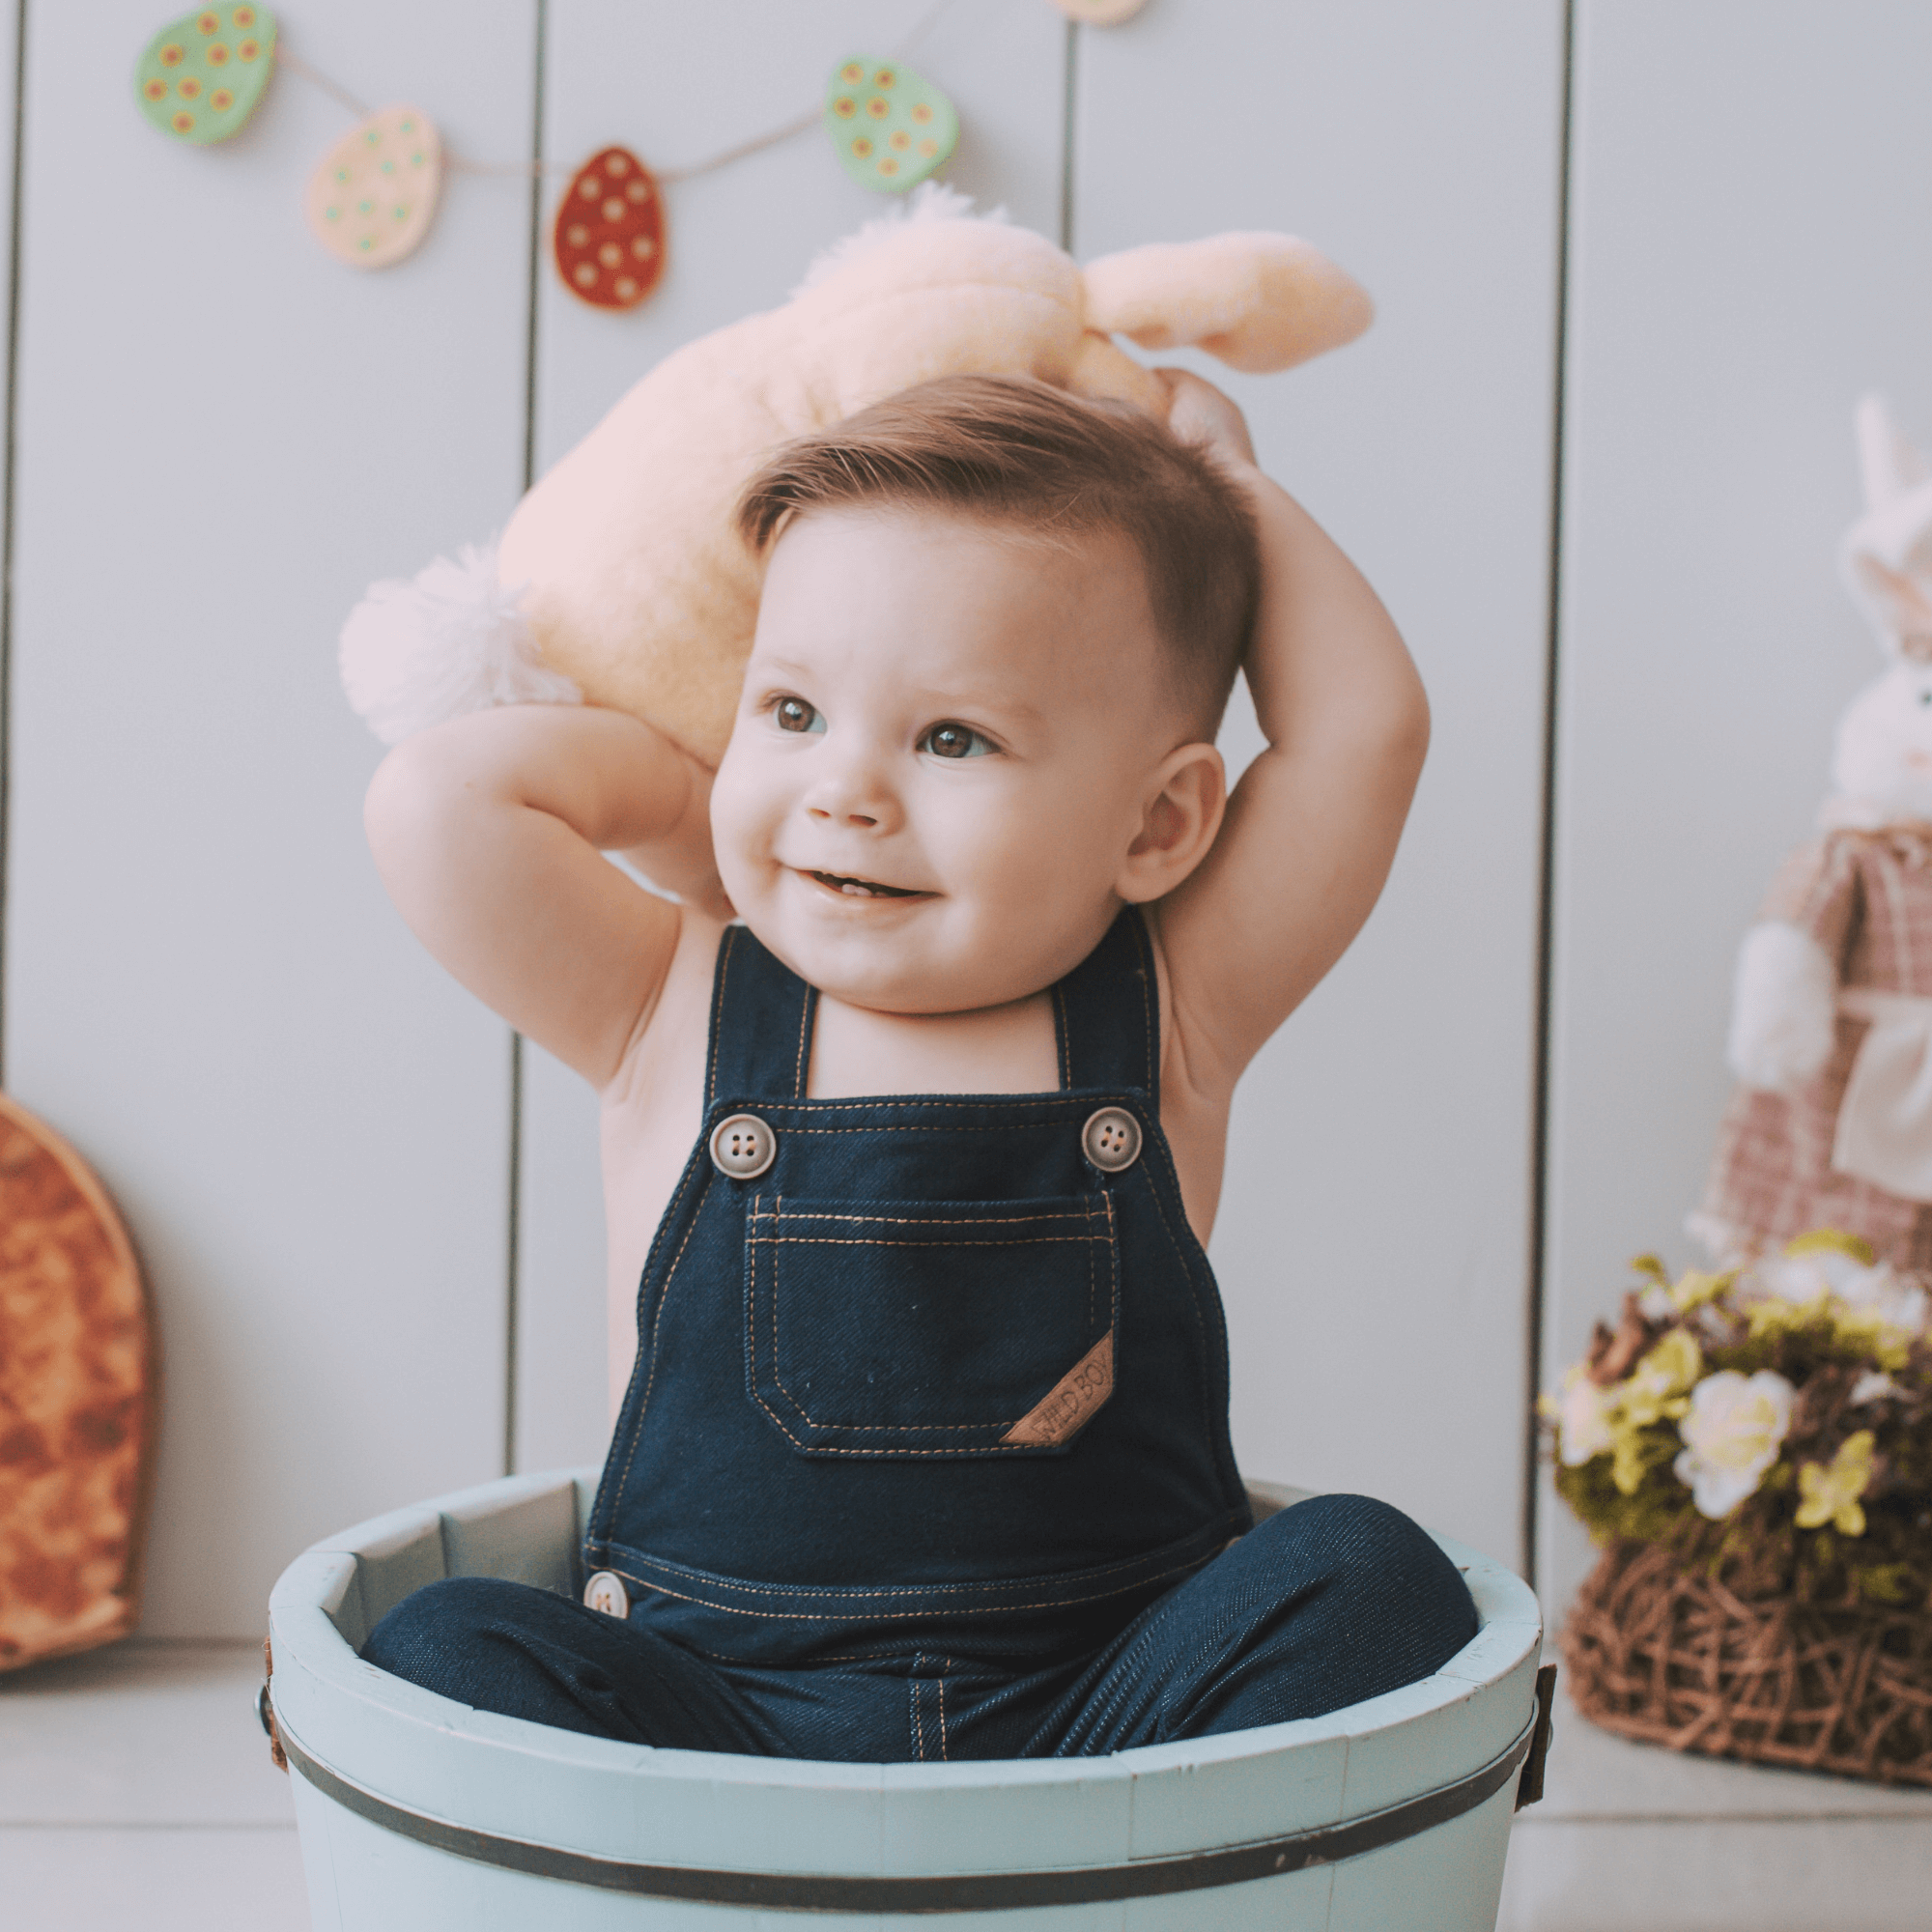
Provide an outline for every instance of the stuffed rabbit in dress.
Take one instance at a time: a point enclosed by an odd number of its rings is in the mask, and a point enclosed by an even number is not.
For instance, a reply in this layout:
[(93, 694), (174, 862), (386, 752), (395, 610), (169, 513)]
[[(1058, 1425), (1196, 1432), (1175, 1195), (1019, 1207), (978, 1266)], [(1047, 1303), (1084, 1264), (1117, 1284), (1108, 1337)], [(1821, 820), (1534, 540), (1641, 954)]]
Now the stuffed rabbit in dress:
[(1841, 555), (1851, 590), (1872, 620), (1890, 663), (1884, 675), (1856, 698), (1839, 723), (1833, 772), (1836, 790), (1820, 811), (1820, 834), (1786, 860), (1740, 953), (1728, 1058), (1741, 1082), (1722, 1123), (1705, 1202), (1690, 1226), (1722, 1256), (1738, 1256), (1823, 1225), (1862, 1236), (1881, 1257), (1904, 1267), (1932, 1268), (1932, 469), (1898, 435), (1877, 398), (1866, 398), (1857, 417), (1867, 511), (1846, 535)]

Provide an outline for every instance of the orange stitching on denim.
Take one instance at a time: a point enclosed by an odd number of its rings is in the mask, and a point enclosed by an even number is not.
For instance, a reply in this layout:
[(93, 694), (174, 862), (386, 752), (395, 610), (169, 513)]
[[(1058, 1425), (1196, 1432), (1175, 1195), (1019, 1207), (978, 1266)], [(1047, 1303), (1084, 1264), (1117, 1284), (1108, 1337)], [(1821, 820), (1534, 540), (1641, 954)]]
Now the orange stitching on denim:
[[(606, 1567), (645, 1589), (722, 1613), (781, 1621), (906, 1621), (952, 1616), (1004, 1615), (1012, 1611), (1065, 1608), (1093, 1603), (1200, 1569), (1213, 1555), (1213, 1551), (1101, 1592), (1079, 1596), (979, 1606), (952, 1606), (930, 1610), (889, 1610), (855, 1612), (796, 1611), (740, 1607), (670, 1588), (662, 1581), (637, 1575), (612, 1563)], [(775, 1586), (733, 1586), (756, 1594), (780, 1594)], [(860, 1594), (873, 1596), (892, 1594), (875, 1590)]]
[[(936, 1583), (869, 1587), (836, 1585), (778, 1585), (724, 1577), (637, 1552), (659, 1568), (745, 1594), (869, 1599), (888, 1596), (982, 1594), (1020, 1587), (1034, 1582), (1065, 1584), (1112, 1577), (1123, 1571), (1130, 1571), (1212, 1533), (1206, 1528), (1154, 1550), (1071, 1573), (1050, 1573), (1043, 1578), (975, 1579)], [(1205, 1562), (1226, 1546), (1218, 1545), (1191, 1562)], [(1232, 1520), (1234, 1513), (1223, 1511), (1221, 1520)], [(614, 1561), (608, 1566), (627, 1576)]]
[[(667, 1272), (652, 1321), (649, 1340), (651, 1363), (618, 1486), (620, 1493), (628, 1478), (637, 1448), (643, 1433), (650, 1399), (660, 1359), (657, 1344), (659, 1331), (679, 1265), (702, 1216), (702, 1206), (700, 1202)], [(696, 1179), (703, 1171), (695, 1168), (690, 1179)]]
[[(1055, 1220), (1094, 1220), (1094, 1210), (1092, 1207), (1028, 1215), (942, 1218), (937, 1215), (892, 1216), (872, 1214), (846, 1214), (823, 1212), (795, 1207), (789, 1213), (794, 1220), (848, 1222), (881, 1226), (969, 1227), (1017, 1225)], [(779, 1216), (779, 1209), (755, 1210), (751, 1218), (776, 1220)]]
[(795, 1087), (794, 1097), (801, 1100), (806, 1097), (807, 1078), (807, 1057), (810, 1035), (810, 1022), (813, 1005), (811, 990), (808, 984), (801, 999), (799, 1042), (795, 1071)]
[(721, 1037), (720, 1030), (731, 955), (741, 927), (727, 926), (723, 938), (717, 971), (710, 1037), (707, 1092), (707, 1107), (717, 1099), (717, 1066)]
[(1145, 1086), (1157, 1115), (1159, 1100), (1159, 1043), (1157, 1019), (1151, 1007), (1155, 969), (1150, 936), (1139, 909), (1133, 909), (1130, 926), (1141, 970), (1141, 984), (1144, 1025)]
[(967, 1246), (977, 1249), (1025, 1245), (1092, 1244), (1104, 1241), (1107, 1237), (1101, 1234), (1084, 1235), (1039, 1236), (963, 1243), (956, 1239), (924, 1241), (896, 1237), (890, 1240), (870, 1240), (860, 1237), (775, 1235), (747, 1236), (748, 1246), (797, 1245), (842, 1245), (903, 1248), (934, 1247), (955, 1249)]
[[(772, 1348), (769, 1370), (773, 1383), (809, 1429), (852, 1434), (968, 1434), (998, 1431), (1003, 1438), (1012, 1426), (1012, 1418), (930, 1425), (895, 1425), (823, 1420), (814, 1416), (782, 1380), (778, 1332), (781, 1294), (776, 1259), (773, 1255), (770, 1289)], [(795, 1448), (808, 1448), (785, 1424), (759, 1389), (756, 1357), (757, 1247), (784, 1244), (959, 1248), (958, 1241), (865, 1240), (848, 1237), (747, 1235), (749, 1260), (747, 1346), (751, 1360), (753, 1398)], [(1109, 1246), (1114, 1277), (1118, 1280), (1119, 1262), (1112, 1204), (1104, 1192), (1100, 1197), (1108, 1224), (1105, 1234), (1037, 1236), (972, 1243), (975, 1248), (1071, 1243), (1088, 1245), (1088, 1327), (1094, 1326), (1094, 1246), (1103, 1242)], [(1058, 1446), (998, 1441), (990, 1443), (955, 1443), (951, 1450), (870, 1450), (821, 1444), (810, 1445), (814, 1453), (843, 1455), (980, 1454)], [(753, 1197), (751, 1222), (782, 1218), (782, 1196), (775, 1197), (774, 1210), (760, 1209), (761, 1195)], [(796, 1218), (871, 1219), (864, 1216), (815, 1216), (795, 1211)], [(1073, 1219), (1069, 1211), (1031, 1218)], [(1091, 1223), (1094, 1209), (1088, 1205), (1083, 1214)], [(936, 1225), (976, 1225), (970, 1221)]]

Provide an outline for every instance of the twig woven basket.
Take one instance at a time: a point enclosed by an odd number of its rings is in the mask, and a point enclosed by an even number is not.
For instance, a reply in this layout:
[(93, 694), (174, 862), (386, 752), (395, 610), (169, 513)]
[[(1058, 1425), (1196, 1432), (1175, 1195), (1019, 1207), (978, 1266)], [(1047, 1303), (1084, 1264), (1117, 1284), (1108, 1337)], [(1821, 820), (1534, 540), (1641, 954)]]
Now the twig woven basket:
[(1781, 1598), (1747, 1602), (1711, 1579), (1684, 1573), (1667, 1549), (1621, 1541), (1608, 1547), (1570, 1609), (1560, 1639), (1572, 1693), (1582, 1714), (1603, 1727), (1645, 1743), (1778, 1766), (1932, 1786), (1932, 1615), (1864, 1606), (1824, 1607)]

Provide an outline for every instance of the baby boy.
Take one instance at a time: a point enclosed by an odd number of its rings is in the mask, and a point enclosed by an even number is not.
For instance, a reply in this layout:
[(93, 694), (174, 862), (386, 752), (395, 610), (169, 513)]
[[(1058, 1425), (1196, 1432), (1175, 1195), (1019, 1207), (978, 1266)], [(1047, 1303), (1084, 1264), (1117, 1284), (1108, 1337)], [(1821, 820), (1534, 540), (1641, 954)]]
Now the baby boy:
[[(502, 707), (421, 733), (390, 754), (369, 794), (369, 834), (387, 887), (418, 935), (470, 989), (600, 1090), (610, 1251), (637, 1326), (616, 1354), (624, 1395), (586, 1540), (585, 1603), (498, 1579), (452, 1578), (408, 1598), (371, 1634), (369, 1661), (469, 1705), (638, 1744), (868, 1762), (1098, 1752), (1319, 1714), (1424, 1677), (1473, 1634), (1474, 1611), (1456, 1568), (1400, 1513), (1365, 1497), (1321, 1496), (1254, 1524), (1229, 1443), (1226, 1332), (1208, 1257), (1236, 1077), (1354, 937), (1390, 867), (1427, 741), (1427, 708), (1406, 649), (1371, 589), (1292, 498), (1259, 473), (1239, 412), (1206, 383), (1170, 373), (1168, 423), (1024, 382), (949, 378), (779, 449), (741, 500), (740, 527), (768, 569), (734, 733), (715, 777), (636, 719), (589, 707)], [(1230, 796), (1213, 736), (1238, 669), (1269, 741)], [(616, 850), (680, 900), (652, 895), (601, 855)]]

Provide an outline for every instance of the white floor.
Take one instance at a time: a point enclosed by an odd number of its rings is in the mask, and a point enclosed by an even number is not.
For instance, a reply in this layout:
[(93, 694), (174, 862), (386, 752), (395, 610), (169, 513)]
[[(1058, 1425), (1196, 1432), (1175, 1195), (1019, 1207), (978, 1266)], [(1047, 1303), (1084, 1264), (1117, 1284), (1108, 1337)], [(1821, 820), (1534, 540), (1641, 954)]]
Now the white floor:
[[(286, 1777), (272, 1768), (252, 1706), (262, 1662), (253, 1646), (127, 1645), (0, 1679), (0, 1923), (16, 1932), (307, 1932), (308, 1921)], [(1499, 1932), (1927, 1932), (1932, 1926), (1932, 1790), (1905, 1792), (1675, 1756), (1609, 1738), (1561, 1707), (1545, 1803), (1518, 1818)]]
[(252, 1704), (263, 1672), (260, 1647), (128, 1644), (0, 1678), (0, 1922), (13, 1932), (307, 1932), (309, 1920), (286, 1776), (273, 1768)]

